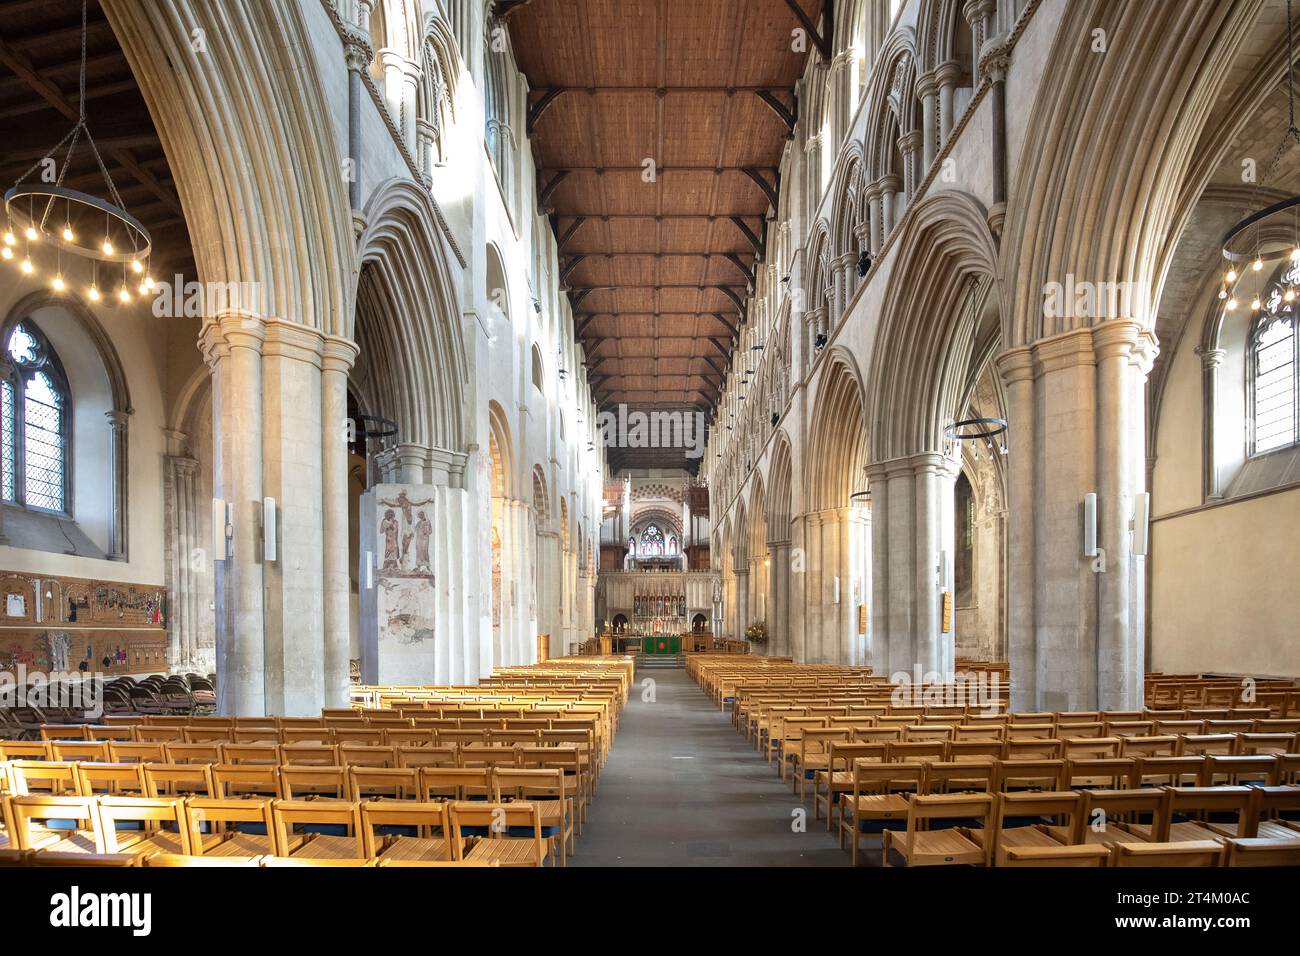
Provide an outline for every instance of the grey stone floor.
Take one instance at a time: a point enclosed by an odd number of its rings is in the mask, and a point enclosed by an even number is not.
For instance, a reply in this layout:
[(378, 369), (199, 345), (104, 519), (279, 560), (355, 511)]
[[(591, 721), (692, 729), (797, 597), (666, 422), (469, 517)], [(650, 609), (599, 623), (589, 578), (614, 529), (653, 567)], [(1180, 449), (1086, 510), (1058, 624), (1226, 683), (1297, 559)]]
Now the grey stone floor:
[[(716, 709), (683, 669), (642, 669), (637, 677), (575, 856), (572, 866), (849, 866), (849, 853), (840, 851), (835, 836), (825, 830), (825, 820), (813, 820), (811, 797), (804, 806), (759, 753), (733, 728), (728, 715)], [(794, 832), (792, 810), (806, 809), (806, 832)], [(654, 702), (642, 700), (644, 680), (654, 679)]]

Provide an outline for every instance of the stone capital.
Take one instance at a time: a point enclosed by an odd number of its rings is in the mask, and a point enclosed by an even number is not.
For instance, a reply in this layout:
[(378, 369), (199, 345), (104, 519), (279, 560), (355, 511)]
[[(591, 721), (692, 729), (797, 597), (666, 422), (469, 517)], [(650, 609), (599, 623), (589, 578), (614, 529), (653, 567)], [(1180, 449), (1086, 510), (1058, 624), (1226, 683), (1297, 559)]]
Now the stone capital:
[(949, 60), (939, 65), (934, 71), (936, 80), (940, 87), (955, 85), (963, 71), (962, 67), (957, 61)]
[(288, 358), (312, 364), (319, 368), (321, 364), (321, 355), (324, 336), (319, 330), (301, 323), (273, 319), (265, 322), (265, 336), (262, 351), (263, 356)]
[(252, 350), (260, 355), (266, 335), (265, 320), (260, 316), (253, 313), (231, 310), (207, 319), (200, 334), (200, 348), (209, 366), (213, 366), (219, 359), (229, 355), (233, 349), (240, 348)]
[(1197, 346), (1194, 351), (1201, 356), (1202, 369), (1208, 370), (1220, 368), (1226, 355), (1226, 350), (1221, 348), (1208, 348)]
[(355, 342), (340, 336), (327, 335), (323, 338), (321, 356), (321, 366), (324, 371), (336, 371), (347, 373), (352, 368), (359, 353), (359, 347)]
[(130, 412), (122, 410), (113, 409), (104, 412), (105, 417), (112, 429), (116, 431), (125, 430), (130, 418)]
[(1034, 371), (1033, 354), (1031, 349), (1027, 347), (1018, 347), (998, 355), (995, 360), (995, 364), (1005, 384), (1009, 385), (1018, 382), (1032, 381)]
[(898, 141), (900, 151), (906, 154), (917, 150), (921, 148), (923, 144), (923, 132), (919, 129), (915, 129), (901, 135)]
[(1066, 368), (1082, 366), (1095, 366), (1096, 358), (1093, 346), (1092, 329), (1086, 327), (1073, 330), (1040, 340), (1031, 347), (1034, 359), (1036, 377)]
[(1101, 323), (1093, 327), (1093, 350), (1098, 361), (1115, 358), (1127, 358), (1138, 345), (1139, 339), (1143, 330), (1141, 324), (1135, 321), (1126, 319), (1117, 319)]
[(938, 90), (938, 83), (935, 71), (929, 71), (917, 77), (915, 87), (917, 96), (923, 99), (936, 95)]

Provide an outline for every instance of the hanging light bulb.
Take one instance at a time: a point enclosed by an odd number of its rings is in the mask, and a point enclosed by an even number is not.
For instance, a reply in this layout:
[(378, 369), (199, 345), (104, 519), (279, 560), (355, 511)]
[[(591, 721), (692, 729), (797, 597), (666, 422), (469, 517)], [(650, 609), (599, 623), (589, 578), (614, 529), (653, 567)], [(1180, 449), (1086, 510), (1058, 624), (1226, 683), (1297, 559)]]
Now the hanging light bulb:
[(1233, 297), (1228, 299), (1226, 306), (1227, 310), (1235, 310), (1237, 307), (1237, 300)]
[(143, 267), (140, 260), (136, 259), (131, 261), (131, 267), (132, 271), (138, 274), (143, 272)]
[(143, 297), (148, 294), (148, 288), (145, 282), (141, 281), (138, 287), (138, 294)]
[(21, 267), (22, 272), (29, 275), (34, 273), (34, 268), (31, 262), (30, 258), (24, 258)]
[(1291, 260), (1294, 262), (1300, 262), (1300, 245), (1297, 245), (1293, 250), (1291, 254)]
[(61, 234), (64, 241), (69, 242), (74, 241), (75, 236), (71, 228), (70, 224), (65, 224)]
[(125, 303), (130, 301), (130, 294), (125, 285), (122, 285), (119, 290), (118, 296), (119, 300)]
[(113, 246), (110, 240), (106, 237), (102, 245), (102, 249), (105, 254), (111, 255), (113, 252)]
[(1252, 263), (1252, 267), (1254, 271), (1259, 271), (1263, 268), (1263, 263), (1262, 259), (1258, 258)]
[(1226, 288), (1221, 288), (1218, 297), (1221, 301), (1227, 298), (1227, 292)]
[(96, 285), (92, 284), (88, 291), (88, 296), (91, 301), (96, 302), (100, 301), (101, 295)]
[(0, 255), (6, 260), (11, 260), (13, 257), (13, 252), (8, 246), (0, 247)]
[(25, 231), (25, 237), (30, 241), (36, 240), (38, 238), (38, 234), (34, 227), (28, 226)]
[(152, 291), (155, 286), (155, 282), (151, 275), (147, 275), (144, 280), (144, 284), (146, 288)]
[(3, 236), (3, 241), (5, 245), (12, 246), (16, 244), (16, 238), (12, 230), (7, 229)]
[(1230, 283), (1235, 282), (1237, 278), (1237, 274), (1235, 270), (1230, 269), (1225, 276), (1226, 282)]
[(1251, 305), (1251, 310), (1258, 311), (1261, 307), (1261, 300), (1257, 297), (1252, 300)]
[(1285, 302), (1289, 303), (1294, 301), (1296, 294), (1294, 289), (1287, 289), (1283, 297)]
[(65, 288), (65, 283), (61, 273), (56, 274), (52, 282), (52, 287), (55, 292), (62, 292)]

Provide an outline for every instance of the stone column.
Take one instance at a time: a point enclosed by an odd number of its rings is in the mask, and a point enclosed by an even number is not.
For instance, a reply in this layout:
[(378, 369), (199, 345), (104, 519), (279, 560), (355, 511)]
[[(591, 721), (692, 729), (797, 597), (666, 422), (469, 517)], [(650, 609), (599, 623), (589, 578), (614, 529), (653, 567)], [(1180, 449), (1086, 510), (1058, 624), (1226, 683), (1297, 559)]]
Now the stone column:
[(1221, 499), (1223, 495), (1219, 465), (1216, 423), (1218, 399), (1219, 372), (1226, 354), (1225, 349), (1197, 347), (1196, 353), (1201, 356), (1203, 393), (1203, 432), (1202, 441), (1203, 497), (1208, 501)]
[(921, 180), (929, 167), (918, 169), (922, 146), (923, 134), (917, 130), (913, 130), (902, 135), (898, 142), (903, 161), (903, 194), (909, 198), (914, 196)]
[(1034, 594), (1034, 553), (1035, 533), (1034, 460), (1036, 445), (1034, 364), (1030, 348), (1017, 348), (1002, 354), (996, 362), (1006, 388), (1008, 429), (1007, 484), (1008, 489), (1007, 568), (1007, 639), (1012, 691), (1011, 706), (1014, 711), (1033, 711), (1037, 705), (1037, 663)]
[[(265, 667), (266, 705), (270, 713), (281, 715), (311, 715), (319, 712), (324, 700), (323, 484), (322, 380), (321, 375), (324, 336), (317, 330), (296, 322), (267, 320), (262, 356), (263, 413), (263, 494), (275, 499), (276, 547), (274, 559), (262, 562), (265, 612)], [(273, 519), (258, 509), (258, 515), (265, 523)], [(261, 558), (260, 538), (255, 546)]]
[(1033, 346), (1036, 386), (1033, 512), (1034, 516), (1035, 620), (1037, 663), (1037, 708), (1057, 711), (1097, 707), (1097, 584), (1089, 559), (1082, 555), (1081, 504), (1086, 494), (1096, 491), (1097, 380), (1091, 328), (1082, 328), (1040, 341)]
[(214, 554), (216, 579), (215, 588), (218, 711), (224, 715), (257, 716), (266, 715), (263, 578), (260, 556), (260, 531), (263, 484), (263, 427), (262, 348), (266, 333), (264, 320), (249, 313), (227, 312), (206, 321), (202, 336), (202, 349), (213, 376), (214, 446), (214, 495), (229, 505), (231, 540), (226, 543), (227, 554)]
[(953, 670), (955, 638), (955, 605), (953, 610), (952, 627), (947, 634), (943, 632), (942, 605), (944, 591), (951, 591), (951, 566), (954, 553), (954, 516), (955, 480), (960, 468), (959, 464), (937, 453), (925, 453), (912, 459), (916, 482), (914, 532), (916, 539), (915, 559), (916, 664), (923, 674), (936, 673), (946, 678)]
[(324, 646), (323, 651), (324, 707), (345, 707), (350, 679), (351, 616), (350, 605), (349, 504), (347, 422), (347, 380), (358, 350), (355, 344), (345, 339), (331, 336), (323, 342), (321, 373), (321, 409), (323, 581), (324, 597), (323, 618)]
[(804, 515), (793, 515), (791, 523), (791, 556), (788, 594), (789, 652), (796, 662), (802, 663), (808, 661), (806, 608), (809, 582), (806, 536), (806, 519)]
[(749, 567), (735, 569), (735, 611), (733, 623), (736, 639), (742, 641), (745, 637), (745, 631), (750, 622), (749, 613)]
[(868, 660), (876, 676), (889, 676), (889, 556), (891, 552), (889, 536), (889, 493), (888, 470), (884, 465), (877, 463), (868, 467), (867, 472), (871, 506), (871, 559), (869, 616), (870, 652)]
[(938, 67), (934, 73), (939, 92), (939, 142), (940, 148), (947, 144), (956, 120), (955, 111), (955, 94), (957, 81), (962, 73), (962, 67), (954, 61), (948, 61)]
[(790, 654), (789, 612), (790, 590), (790, 543), (788, 539), (781, 541), (769, 541), (769, 605), (768, 622), (770, 646), (772, 655), (784, 656)]
[(882, 244), (882, 204), (880, 183), (876, 182), (866, 188), (865, 195), (868, 206), (867, 239), (867, 249), (874, 259), (878, 254)]
[(108, 547), (106, 557), (110, 560), (127, 560), (129, 544), (128, 525), (128, 425), (130, 412), (123, 410), (111, 410), (104, 413), (110, 428), (109, 451), (110, 470)]
[(888, 525), (887, 548), (882, 561), (877, 561), (876, 570), (886, 575), (887, 591), (884, 606), (878, 610), (883, 613), (883, 627), (876, 633), (887, 642), (887, 665), (889, 674), (900, 672), (912, 675), (918, 663), (917, 634), (920, 624), (916, 607), (917, 597), (914, 587), (917, 563), (917, 540), (914, 530), (915, 498), (917, 487), (916, 477), (911, 463), (905, 459), (897, 459), (885, 463), (883, 475), (889, 509), (885, 514), (877, 516), (873, 526)]
[(177, 672), (183, 672), (194, 658), (195, 628), (196, 573), (190, 556), (195, 548), (207, 548), (198, 540), (196, 478), (199, 461), (181, 454), (165, 457), (165, 473), (166, 515), (168, 523), (167, 537), (171, 545), (168, 564), (168, 578), (169, 600), (167, 622), (169, 637), (168, 663)]
[(937, 157), (938, 147), (938, 105), (937, 101), (938, 87), (934, 72), (929, 72), (917, 78), (917, 94), (922, 102), (922, 176), (928, 172)]

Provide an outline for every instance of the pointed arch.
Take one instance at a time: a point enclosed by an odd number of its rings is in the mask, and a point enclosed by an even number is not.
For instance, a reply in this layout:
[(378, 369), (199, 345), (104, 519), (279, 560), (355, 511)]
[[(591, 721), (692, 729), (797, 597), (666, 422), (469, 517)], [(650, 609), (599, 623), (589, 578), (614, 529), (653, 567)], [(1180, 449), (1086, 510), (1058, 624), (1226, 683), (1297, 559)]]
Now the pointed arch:
[(867, 435), (864, 390), (856, 362), (846, 350), (836, 347), (832, 351), (820, 376), (810, 424), (804, 483), (805, 511), (839, 510), (850, 506), (850, 495), (865, 490), (865, 476)]

